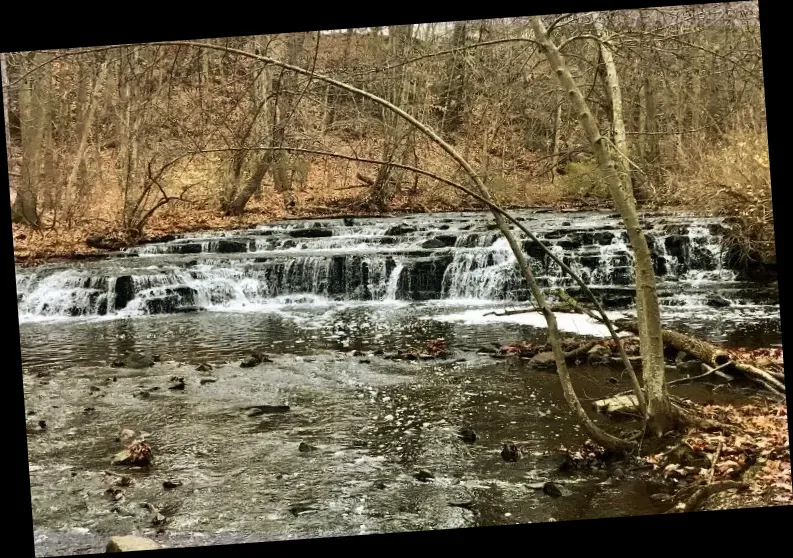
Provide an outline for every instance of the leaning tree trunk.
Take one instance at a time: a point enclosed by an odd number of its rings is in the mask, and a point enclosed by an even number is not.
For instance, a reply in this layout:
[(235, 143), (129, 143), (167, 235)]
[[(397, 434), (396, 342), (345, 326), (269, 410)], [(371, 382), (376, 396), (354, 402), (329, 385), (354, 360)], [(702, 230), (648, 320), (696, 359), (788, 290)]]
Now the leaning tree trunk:
[[(465, 52), (454, 52), (450, 58), (446, 69), (447, 77), (447, 83), (441, 95), (440, 103), (443, 111), (441, 122), (441, 128), (445, 133), (456, 134), (461, 128), (465, 111), (465, 101), (467, 64)], [(453, 48), (460, 48), (465, 46), (467, 37), (467, 22), (454, 22), (451, 42)]]
[[(784, 377), (781, 377), (752, 365), (732, 359), (728, 352), (711, 344), (676, 331), (662, 329), (664, 346), (687, 353), (702, 362), (715, 368), (720, 368), (729, 364), (728, 371), (733, 369), (752, 380), (777, 393), (783, 394), (787, 391), (783, 381)], [(639, 330), (637, 323), (633, 321), (619, 324), (619, 329), (637, 334)]]
[(609, 152), (605, 139), (601, 134), (583, 96), (574, 81), (557, 47), (550, 39), (540, 17), (531, 17), (531, 23), (536, 37), (552, 69), (567, 93), (578, 115), (582, 126), (595, 152), (600, 170), (608, 186), (616, 207), (621, 216), (634, 252), (636, 276), (636, 298), (644, 378), (647, 395), (648, 426), (658, 437), (676, 425), (676, 417), (667, 394), (661, 329), (660, 312), (651, 255), (646, 239), (640, 226), (633, 193), (621, 182), (619, 174)]

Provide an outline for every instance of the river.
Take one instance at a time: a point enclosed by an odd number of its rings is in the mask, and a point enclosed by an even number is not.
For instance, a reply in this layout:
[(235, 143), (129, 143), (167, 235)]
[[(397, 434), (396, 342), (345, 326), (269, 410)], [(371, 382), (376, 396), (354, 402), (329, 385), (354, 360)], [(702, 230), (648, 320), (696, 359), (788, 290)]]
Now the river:
[[(522, 360), (496, 360), (476, 353), (478, 348), (518, 341), (545, 341), (542, 318), (536, 313), (496, 316), (491, 313), (526, 305), (527, 293), (508, 248), (486, 213), (455, 213), (375, 219), (285, 221), (243, 230), (187, 235), (168, 242), (141, 246), (101, 261), (60, 263), (18, 270), (17, 285), (26, 403), (30, 419), (46, 418), (47, 430), (28, 437), (37, 551), (46, 556), (100, 550), (108, 535), (157, 531), (143, 502), (170, 510), (161, 541), (172, 546), (584, 518), (659, 512), (640, 471), (567, 476), (555, 471), (549, 451), (586, 439), (566, 409), (555, 375), (529, 370)], [(743, 282), (728, 264), (720, 219), (672, 215), (644, 217), (658, 276), (664, 325), (727, 346), (766, 346), (782, 343), (776, 284)], [(632, 258), (617, 219), (605, 212), (551, 213), (521, 211), (519, 218), (588, 282), (614, 317), (632, 314)], [(111, 481), (103, 472), (117, 448), (113, 438), (123, 426), (147, 430), (157, 459), (151, 470), (133, 471), (134, 482), (118, 501), (104, 494)], [(587, 399), (625, 389), (627, 382), (614, 368), (585, 366), (574, 369), (576, 388)], [(396, 362), (377, 356), (381, 351), (416, 350), (441, 336), (454, 354), (445, 361)], [(524, 239), (541, 285), (576, 292), (558, 270)], [(680, 386), (676, 393), (728, 402), (751, 397), (726, 387)], [(157, 354), (161, 361), (144, 372), (109, 366), (132, 350)], [(579, 315), (559, 315), (560, 326), (571, 334), (604, 336), (603, 327)], [(505, 463), (498, 454), (504, 441), (517, 441), (529, 449), (518, 463)], [(244, 405), (289, 404), (288, 414), (248, 417)], [(248, 370), (237, 362), (250, 349), (266, 351), (274, 361)], [(551, 498), (535, 487), (551, 479), (565, 489), (561, 498)], [(479, 436), (475, 444), (464, 444), (454, 435), (461, 426), (472, 426)], [(173, 375), (185, 378), (185, 390), (168, 390)], [(194, 365), (205, 360), (215, 368), (209, 373), (196, 372)], [(162, 482), (177, 477), (183, 485), (167, 491)], [(420, 470), (435, 476), (425, 483), (413, 477)], [(316, 447), (316, 451), (299, 452), (301, 441)]]

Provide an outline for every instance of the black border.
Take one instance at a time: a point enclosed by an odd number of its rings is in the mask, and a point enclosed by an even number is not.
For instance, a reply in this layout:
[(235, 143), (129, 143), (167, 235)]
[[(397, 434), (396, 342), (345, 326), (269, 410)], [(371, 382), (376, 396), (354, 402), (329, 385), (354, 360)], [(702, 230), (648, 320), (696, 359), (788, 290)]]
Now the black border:
[[(260, 4), (260, 11), (243, 4), (229, 6), (196, 3), (178, 6), (130, 4), (61, 4), (57, 7), (38, 5), (22, 11), (19, 4), (3, 7), (4, 30), (0, 36), (0, 51), (9, 52), (28, 50), (246, 35), (408, 23), (523, 16), (538, 14), (700, 4), (705, 2), (667, 1), (561, 1), (540, 5), (507, 4), (446, 8), (424, 5), (380, 12), (370, 7), (339, 9), (336, 5), (300, 6), (291, 17), (281, 4)], [(559, 550), (575, 553), (644, 553), (649, 549), (713, 553), (721, 549), (736, 550), (743, 541), (760, 553), (786, 547), (785, 529), (777, 530), (773, 524), (790, 516), (791, 507), (749, 509), (465, 529), (172, 549), (163, 551), (171, 555), (210, 556), (222, 553), (244, 556), (282, 551), (321, 550), (362, 551), (379, 547), (404, 548), (417, 547), (434, 551), (437, 544), (452, 550), (482, 548), (499, 554), (508, 553), (515, 544), (517, 554)], [(33, 533), (27, 453), (27, 436), (23, 430), (24, 408), (12, 234), (9, 198), (3, 197), (1, 217), (6, 235), (2, 235), (3, 287), (7, 319), (6, 338), (14, 341), (6, 351), (7, 366), (3, 386), (6, 441), (3, 463), (6, 473), (2, 478), (2, 509), (12, 517), (4, 527), (3, 549), (15, 556), (34, 556)], [(788, 293), (784, 281), (788, 274), (783, 264), (787, 259), (785, 236), (785, 178), (780, 157), (784, 155), (785, 136), (782, 76), (789, 70), (783, 64), (790, 48), (774, 49), (778, 26), (789, 24), (779, 1), (759, 0), (769, 143), (774, 207), (781, 314), (786, 323)], [(793, 346), (789, 328), (783, 328), (784, 346)], [(8, 161), (0, 156), (2, 176), (8, 177)]]

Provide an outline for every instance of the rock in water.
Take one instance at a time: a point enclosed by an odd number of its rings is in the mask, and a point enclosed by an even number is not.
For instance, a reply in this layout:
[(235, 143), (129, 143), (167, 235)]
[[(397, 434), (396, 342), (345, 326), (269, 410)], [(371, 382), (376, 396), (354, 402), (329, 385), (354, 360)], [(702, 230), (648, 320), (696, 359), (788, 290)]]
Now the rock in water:
[(244, 407), (244, 409), (249, 411), (247, 415), (251, 417), (258, 416), (264, 414), (284, 413), (289, 411), (290, 407), (287, 405), (258, 405), (254, 406)]
[(147, 538), (135, 536), (116, 536), (111, 538), (106, 548), (106, 553), (119, 552), (124, 552), (150, 550), (154, 550), (162, 548), (158, 543)]
[(416, 232), (416, 228), (414, 227), (402, 224), (394, 226), (390, 228), (385, 232), (385, 236), (399, 236), (414, 232)]
[(152, 452), (150, 447), (146, 442), (140, 441), (135, 441), (128, 448), (118, 453), (112, 458), (111, 463), (113, 465), (146, 466), (150, 465), (152, 461)]
[(707, 297), (705, 304), (711, 307), (718, 308), (729, 307), (732, 303), (727, 299), (723, 296), (714, 294)]
[(556, 498), (562, 496), (562, 492), (558, 485), (552, 482), (546, 482), (543, 487), (543, 492), (547, 495)]
[(428, 239), (421, 244), (421, 247), (425, 249), (430, 249), (443, 248), (447, 245), (442, 241), (438, 239)]
[(543, 352), (539, 353), (530, 359), (529, 364), (530, 367), (536, 369), (554, 369), (556, 365), (555, 359), (553, 353), (549, 351), (550, 352)]
[(422, 470), (414, 474), (414, 478), (419, 481), (422, 482), (427, 482), (430, 480), (435, 478), (433, 474), (432, 473), (425, 470)]
[(177, 377), (175, 376), (171, 378), (171, 384), (168, 389), (173, 390), (184, 390), (186, 385), (185, 381), (183, 377)]
[(196, 367), (196, 371), (201, 372), (208, 372), (212, 370), (212, 366), (206, 363), (201, 363)]
[(458, 433), (458, 435), (464, 442), (469, 443), (474, 443), (477, 438), (476, 432), (471, 428), (462, 428)]
[(244, 368), (248, 368), (257, 366), (257, 365), (261, 364), (262, 360), (260, 356), (256, 354), (248, 354), (241, 360), (240, 367)]
[(262, 363), (269, 363), (273, 361), (266, 355), (262, 353), (256, 352), (250, 352), (243, 358), (240, 364), (241, 367), (244, 368), (254, 367)]
[(509, 443), (504, 445), (501, 452), (501, 456), (505, 461), (510, 462), (516, 462), (520, 457), (520, 451), (514, 443)]
[(154, 366), (155, 362), (154, 358), (148, 355), (144, 355), (134, 352), (126, 357), (123, 362), (125, 367), (133, 369), (145, 369)]
[(307, 442), (301, 442), (299, 446), (298, 451), (304, 453), (311, 452), (317, 450), (317, 447), (311, 445), (306, 443)]

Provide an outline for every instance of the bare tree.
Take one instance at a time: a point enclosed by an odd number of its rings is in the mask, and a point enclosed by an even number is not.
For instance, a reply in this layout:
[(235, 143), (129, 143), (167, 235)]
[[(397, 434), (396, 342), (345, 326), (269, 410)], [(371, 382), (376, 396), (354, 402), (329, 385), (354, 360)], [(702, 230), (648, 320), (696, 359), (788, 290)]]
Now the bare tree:
[[(39, 190), (45, 178), (46, 169), (44, 152), (46, 135), (51, 122), (48, 118), (50, 86), (52, 68), (47, 68), (48, 71), (41, 71), (26, 76), (18, 88), (18, 99), (21, 128), (21, 146), (24, 154), (21, 167), (21, 174), (13, 211), (15, 221), (26, 223), (33, 227), (39, 227), (40, 223), (37, 205)], [(34, 52), (24, 57), (28, 63), (25, 67), (36, 67), (46, 59), (46, 54)]]
[(608, 186), (616, 207), (621, 216), (634, 252), (636, 275), (636, 300), (645, 387), (647, 391), (647, 401), (648, 427), (659, 436), (675, 427), (676, 415), (673, 411), (666, 388), (661, 321), (652, 260), (647, 241), (640, 226), (633, 193), (620, 178), (617, 166), (611, 156), (607, 140), (600, 132), (589, 108), (556, 46), (550, 38), (540, 17), (533, 17), (531, 21), (537, 40), (541, 45), (552, 70), (567, 93), (596, 155), (600, 170)]
[[(382, 113), (383, 133), (382, 156), (383, 160), (401, 162), (411, 137), (411, 131), (405, 127), (403, 120), (391, 111), (384, 109)], [(386, 210), (390, 202), (399, 189), (402, 173), (388, 165), (379, 167), (378, 173), (372, 184), (368, 195), (369, 201), (372, 205), (382, 211)], [(394, 105), (405, 107), (409, 92), (409, 75), (407, 69), (403, 66), (389, 71), (389, 85), (387, 89), (385, 98)], [(409, 52), (413, 29), (412, 25), (389, 26), (388, 41), (389, 55), (395, 59), (402, 58)]]

